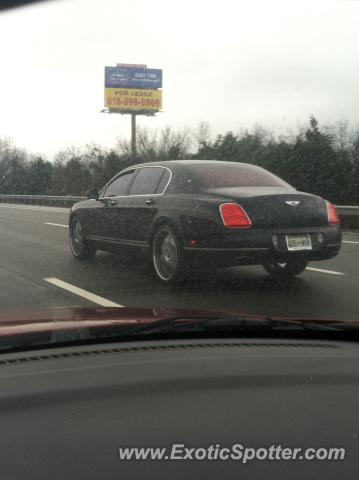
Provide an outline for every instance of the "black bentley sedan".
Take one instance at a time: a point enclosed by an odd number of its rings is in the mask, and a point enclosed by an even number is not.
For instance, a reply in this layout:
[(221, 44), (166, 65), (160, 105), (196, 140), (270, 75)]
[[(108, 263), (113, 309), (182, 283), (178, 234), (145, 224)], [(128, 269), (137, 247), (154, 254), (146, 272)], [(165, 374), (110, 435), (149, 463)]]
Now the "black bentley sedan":
[(88, 192), (88, 200), (77, 203), (71, 208), (69, 224), (70, 245), (73, 255), (80, 260), (92, 258), (98, 249), (118, 253), (123, 253), (131, 258), (146, 260), (157, 277), (164, 282), (171, 282), (194, 270), (220, 268), (232, 266), (261, 264), (271, 275), (288, 277), (302, 273), (310, 260), (324, 260), (337, 255), (341, 244), (341, 235), (339, 218), (332, 204), (318, 196), (300, 192), (276, 176), (257, 166), (241, 163), (200, 160), (179, 160), (136, 165), (121, 171), (99, 191), (93, 187)]

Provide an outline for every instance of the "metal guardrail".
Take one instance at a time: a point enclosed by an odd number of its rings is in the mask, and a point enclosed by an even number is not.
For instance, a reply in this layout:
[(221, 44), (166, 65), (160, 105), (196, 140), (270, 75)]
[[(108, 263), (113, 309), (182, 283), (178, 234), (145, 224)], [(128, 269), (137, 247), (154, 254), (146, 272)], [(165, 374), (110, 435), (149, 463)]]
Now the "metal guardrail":
[(80, 201), (86, 199), (86, 197), (80, 196), (61, 196), (39, 195), (10, 195), (0, 194), (0, 203), (7, 203), (22, 204), (35, 205), (52, 206), (67, 207), (71, 207), (75, 203)]
[(342, 216), (359, 216), (359, 206), (335, 206), (339, 215)]

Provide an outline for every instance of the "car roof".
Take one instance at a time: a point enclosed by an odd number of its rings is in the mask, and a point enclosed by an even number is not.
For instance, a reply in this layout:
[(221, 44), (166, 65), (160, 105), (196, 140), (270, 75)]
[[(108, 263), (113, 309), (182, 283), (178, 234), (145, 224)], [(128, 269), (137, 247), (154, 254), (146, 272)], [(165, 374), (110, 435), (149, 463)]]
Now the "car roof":
[(233, 162), (217, 160), (207, 160), (196, 159), (192, 160), (171, 160), (160, 162), (161, 161), (155, 162), (149, 162), (133, 165), (127, 169), (149, 166), (160, 166), (169, 168), (175, 166), (182, 166), (210, 164), (233, 165), (242, 165), (255, 166), (249, 163), (237, 162)]

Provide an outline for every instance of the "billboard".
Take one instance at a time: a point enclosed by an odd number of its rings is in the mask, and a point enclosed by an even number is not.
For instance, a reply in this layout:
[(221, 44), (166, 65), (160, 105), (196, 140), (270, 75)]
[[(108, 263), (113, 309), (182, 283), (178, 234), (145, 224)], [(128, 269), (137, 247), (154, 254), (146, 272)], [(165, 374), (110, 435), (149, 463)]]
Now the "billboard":
[(161, 110), (162, 106), (162, 91), (160, 90), (141, 89), (121, 88), (105, 88), (105, 107), (112, 110), (155, 112)]
[(158, 69), (146, 68), (127, 65), (129, 66), (119, 66), (113, 67), (109, 66), (105, 67), (105, 88), (144, 88), (155, 89), (162, 88), (162, 70)]

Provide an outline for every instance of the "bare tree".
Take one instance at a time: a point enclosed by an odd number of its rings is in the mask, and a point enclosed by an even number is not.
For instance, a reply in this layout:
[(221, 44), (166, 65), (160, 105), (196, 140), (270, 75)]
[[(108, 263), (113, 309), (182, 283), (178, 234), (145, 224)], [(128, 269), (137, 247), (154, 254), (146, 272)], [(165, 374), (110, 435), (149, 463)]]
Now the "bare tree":
[(193, 132), (192, 135), (195, 141), (197, 149), (197, 151), (200, 147), (208, 145), (211, 141), (211, 134), (210, 127), (208, 122), (200, 122)]
[[(137, 157), (138, 161), (147, 162), (152, 161), (178, 159), (189, 157), (192, 143), (192, 137), (189, 129), (177, 130), (173, 130), (170, 126), (158, 131), (140, 127), (137, 131)], [(131, 144), (129, 140), (120, 138), (117, 141), (117, 149), (121, 155), (131, 157)]]

